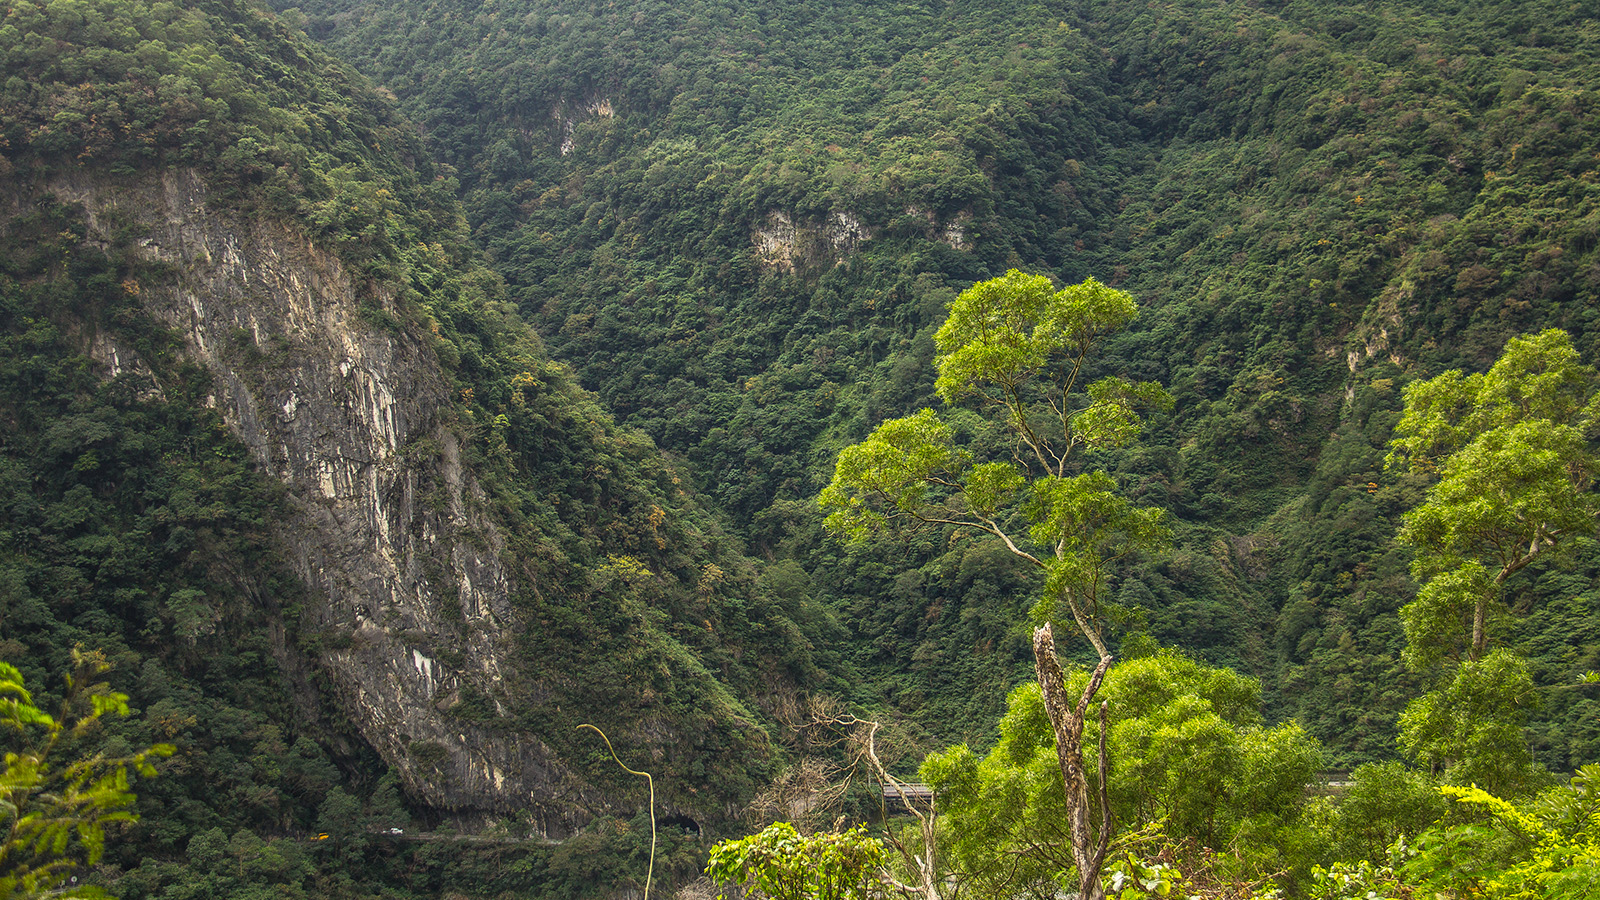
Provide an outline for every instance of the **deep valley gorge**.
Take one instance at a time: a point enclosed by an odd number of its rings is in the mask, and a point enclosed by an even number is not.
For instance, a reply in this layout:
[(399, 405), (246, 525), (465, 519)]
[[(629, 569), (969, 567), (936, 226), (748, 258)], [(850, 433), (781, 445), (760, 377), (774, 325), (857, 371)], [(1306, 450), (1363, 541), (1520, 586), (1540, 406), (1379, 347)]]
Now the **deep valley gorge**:
[[(1085, 0), (1050, 2), (727, 0), (6, 0), (0, 121), (0, 659), (7, 759), (0, 896), (231, 897), (443, 898), (716, 896), (711, 874), (773, 897), (1423, 897), (1584, 897), (1600, 867), (1592, 778), (1600, 771), (1600, 655), (1600, 7), (1587, 1)], [(70, 758), (138, 776), (52, 825), (26, 811), (68, 795)]]

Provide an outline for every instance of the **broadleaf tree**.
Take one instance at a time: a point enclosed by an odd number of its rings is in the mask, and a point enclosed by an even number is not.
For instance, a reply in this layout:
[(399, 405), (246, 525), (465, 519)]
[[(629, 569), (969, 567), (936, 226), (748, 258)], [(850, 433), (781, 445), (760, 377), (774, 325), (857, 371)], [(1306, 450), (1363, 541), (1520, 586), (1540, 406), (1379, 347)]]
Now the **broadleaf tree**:
[[(1295, 865), (1285, 851), (1306, 828), (1302, 815), (1307, 787), (1322, 768), (1318, 743), (1292, 722), (1266, 729), (1259, 713), (1260, 684), (1231, 670), (1210, 667), (1169, 650), (1156, 654), (1119, 662), (1108, 671), (1102, 690), (1111, 707), (1108, 742), (1112, 760), (1108, 796), (1122, 821), (1146, 826), (1156, 823), (1163, 842), (1186, 871), (1214, 870), (1224, 861), (1201, 848), (1231, 848), (1224, 866), (1234, 877), (1261, 878)], [(1061, 895), (1053, 875), (1074, 863), (1063, 850), (1067, 812), (1054, 779), (1057, 767), (1047, 736), (1052, 732), (1037, 685), (1023, 685), (1011, 692), (996, 744), (981, 757), (964, 743), (927, 757), (919, 772), (940, 797), (949, 865), (966, 888), (979, 896), (1051, 898)], [(1080, 671), (1068, 684), (1080, 688), (1086, 675)]]
[[(1082, 450), (1122, 446), (1138, 435), (1145, 409), (1170, 407), (1170, 397), (1159, 385), (1109, 376), (1084, 384), (1096, 348), (1133, 319), (1137, 310), (1132, 296), (1091, 279), (1059, 290), (1048, 278), (1013, 270), (965, 290), (951, 304), (936, 337), (937, 394), (949, 405), (973, 399), (981, 412), (1001, 419), (1010, 447), (971, 448), (958, 444), (956, 429), (931, 409), (882, 423), (866, 440), (841, 451), (833, 479), (821, 496), (830, 530), (857, 541), (885, 526), (937, 526), (988, 534), (1042, 573), (1042, 588), (1034, 608), (1036, 672), (1054, 733), (1068, 816), (1067, 837), (1081, 897), (1094, 900), (1103, 896), (1099, 875), (1111, 835), (1110, 808), (1104, 797), (1091, 798), (1082, 745), (1085, 716), (1112, 661), (1105, 634), (1105, 607), (1114, 565), (1132, 553), (1164, 544), (1170, 537), (1159, 509), (1136, 507), (1118, 493), (1114, 477), (1102, 471), (1084, 471)], [(1055, 646), (1053, 624), (1068, 623), (1095, 651), (1099, 662), (1076, 698), (1070, 698)]]
[(844, 832), (822, 832), (803, 836), (788, 822), (777, 822), (758, 833), (740, 839), (723, 841), (712, 848), (706, 871), (715, 884), (741, 886), (777, 900), (862, 900), (879, 895), (882, 884), (877, 874), (888, 862), (887, 849), (861, 826)]
[(1582, 362), (1565, 331), (1550, 330), (1509, 340), (1499, 360), (1484, 374), (1466, 374), (1453, 370), (1406, 388), (1404, 412), (1396, 428), (1386, 465), (1438, 477), (1421, 504), (1406, 515), (1399, 539), (1415, 551), (1411, 574), (1423, 583), (1416, 599), (1401, 611), (1407, 635), (1406, 660), (1413, 669), (1433, 674), (1441, 687), (1413, 703), (1401, 719), (1401, 743), (1421, 762), (1455, 780), (1474, 782), (1498, 791), (1517, 790), (1527, 767), (1525, 742), (1506, 738), (1517, 731), (1533, 690), (1522, 658), (1492, 647), (1496, 624), (1510, 616), (1504, 597), (1507, 580), (1536, 560), (1572, 545), (1574, 538), (1594, 533), (1600, 498), (1594, 489), (1600, 462), (1595, 443), (1600, 422), (1600, 371)]

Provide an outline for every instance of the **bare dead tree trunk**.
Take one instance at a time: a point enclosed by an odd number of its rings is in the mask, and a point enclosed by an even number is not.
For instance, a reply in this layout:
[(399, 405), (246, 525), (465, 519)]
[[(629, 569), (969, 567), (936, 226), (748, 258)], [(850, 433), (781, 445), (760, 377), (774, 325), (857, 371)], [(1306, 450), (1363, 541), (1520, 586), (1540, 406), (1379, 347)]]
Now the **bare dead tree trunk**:
[(1088, 706), (1098, 691), (1112, 660), (1111, 656), (1104, 652), (1084, 691), (1074, 705), (1067, 696), (1064, 675), (1057, 656), (1050, 624), (1045, 624), (1034, 632), (1033, 644), (1037, 677), (1055, 736), (1058, 760), (1063, 777), (1073, 857), (1078, 869), (1080, 900), (1105, 900), (1099, 877), (1111, 837), (1110, 809), (1105, 803), (1105, 780), (1108, 773), (1104, 725), (1105, 711), (1102, 705), (1099, 756), (1101, 816), (1096, 829), (1082, 747), (1084, 721)]
[(904, 783), (892, 776), (877, 754), (875, 738), (881, 724), (873, 721), (860, 722), (865, 734), (858, 733), (864, 755), (872, 767), (886, 795), (891, 791), (900, 798), (910, 813), (917, 819), (922, 843), (920, 848), (909, 847), (885, 824), (885, 839), (900, 856), (907, 867), (917, 878), (917, 885), (902, 884), (886, 877), (886, 882), (906, 896), (919, 897), (923, 900), (942, 900), (939, 888), (941, 879), (937, 868), (935, 803), (931, 802), (925, 815), (907, 795)]

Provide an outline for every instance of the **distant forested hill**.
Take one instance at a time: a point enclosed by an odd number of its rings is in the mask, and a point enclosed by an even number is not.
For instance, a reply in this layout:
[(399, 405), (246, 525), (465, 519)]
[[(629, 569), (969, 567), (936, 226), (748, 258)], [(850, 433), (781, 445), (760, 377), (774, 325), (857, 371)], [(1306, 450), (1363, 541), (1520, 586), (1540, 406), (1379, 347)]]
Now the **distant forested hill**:
[[(1406, 382), (1454, 366), (1482, 369), (1511, 334), (1563, 326), (1591, 360), (1597, 352), (1600, 7), (1591, 2), (858, 2), (587, 2), (583, 0), (300, 0), (290, 17), (392, 92), (458, 184), (475, 240), (549, 345), (616, 414), (686, 461), (787, 591), (825, 601), (851, 629), (850, 654), (896, 706), (944, 739), (982, 733), (1026, 657), (1015, 628), (1030, 588), (986, 547), (929, 542), (846, 554), (820, 536), (811, 502), (839, 448), (883, 418), (930, 403), (931, 333), (951, 292), (1015, 265), (1073, 281), (1092, 274), (1134, 292), (1145, 312), (1110, 364), (1169, 384), (1179, 404), (1142, 445), (1111, 460), (1135, 496), (1170, 508), (1180, 525), (1180, 548), (1140, 566), (1121, 587), (1154, 637), (1263, 676), (1275, 715), (1301, 717), (1346, 763), (1392, 754), (1394, 714), (1414, 689), (1400, 665), (1397, 609), (1414, 591), (1392, 533), (1420, 487), (1382, 472), (1382, 454)], [(1540, 681), (1560, 685), (1600, 659), (1592, 551), (1565, 574), (1527, 573), (1521, 584)], [(1554, 691), (1538, 726), (1543, 759), (1560, 768), (1596, 754), (1593, 697)]]
[[(694, 870), (693, 832), (741, 807), (768, 777), (784, 735), (766, 707), (836, 676), (827, 610), (765, 577), (646, 436), (615, 421), (517, 317), (502, 278), (478, 261), (448, 168), (436, 166), (413, 127), (364, 78), (260, 7), (236, 1), (15, 0), (0, 9), (0, 586), (0, 658), (19, 667), (40, 706), (54, 708), (74, 645), (105, 653), (138, 715), (95, 737), (113, 752), (169, 740), (179, 751), (140, 792), (141, 822), (121, 833), (96, 880), (125, 897), (494, 895), (539, 884), (583, 897), (645, 873), (647, 793), (579, 723), (596, 723), (661, 780), (662, 874)], [(504, 818), (496, 839), (463, 846), (448, 831)], [(607, 824), (558, 849), (547, 843), (599, 819)]]

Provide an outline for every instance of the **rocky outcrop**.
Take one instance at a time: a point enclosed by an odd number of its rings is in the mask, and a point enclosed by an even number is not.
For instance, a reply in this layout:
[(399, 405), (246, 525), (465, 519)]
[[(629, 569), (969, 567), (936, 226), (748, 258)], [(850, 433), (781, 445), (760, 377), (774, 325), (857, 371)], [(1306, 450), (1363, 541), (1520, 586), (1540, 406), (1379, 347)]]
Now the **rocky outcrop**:
[(923, 234), (931, 240), (937, 240), (958, 251), (965, 252), (972, 250), (973, 245), (969, 232), (973, 219), (971, 212), (967, 210), (960, 211), (942, 221), (934, 211), (914, 205), (906, 206), (905, 214), (908, 218), (921, 223)]
[[(851, 211), (833, 209), (821, 223), (799, 220), (782, 210), (773, 210), (751, 228), (751, 242), (761, 263), (769, 269), (789, 273), (813, 273), (826, 267), (842, 265), (877, 235), (876, 230)], [(904, 209), (905, 218), (928, 239), (938, 241), (958, 251), (967, 252), (973, 249), (972, 235), (973, 215), (968, 211), (960, 211), (943, 220), (931, 210), (912, 205)]]
[(768, 267), (787, 272), (793, 272), (796, 266), (797, 248), (802, 234), (789, 215), (781, 211), (773, 211), (759, 224), (752, 229), (751, 239), (759, 257)]
[(577, 111), (570, 110), (567, 103), (561, 103), (552, 108), (551, 115), (561, 135), (559, 150), (560, 155), (565, 156), (571, 154), (576, 148), (575, 130), (578, 122), (593, 119), (614, 119), (616, 114), (610, 98), (592, 98), (578, 106)]
[[(358, 301), (357, 285), (336, 257), (282, 223), (242, 219), (208, 207), (203, 182), (193, 174), (180, 172), (129, 184), (64, 174), (47, 191), (84, 209), (92, 235), (109, 235), (110, 222), (136, 221), (146, 233), (139, 250), (174, 273), (160, 284), (142, 285), (138, 296), (149, 312), (181, 335), (187, 355), (212, 373), (212, 403), (262, 466), (288, 487), (294, 513), (276, 528), (287, 555), (314, 598), (298, 626), (311, 640), (335, 699), (365, 739), (404, 777), (412, 794), (436, 807), (471, 811), (527, 810), (546, 836), (563, 836), (607, 805), (534, 736), (475, 727), (448, 713), (467, 683), (489, 688), (512, 676), (508, 640), (513, 631), (512, 576), (500, 557), (505, 541), (476, 501), (482, 494), (462, 462), (458, 437), (447, 424), (450, 386), (422, 335), (400, 324), (386, 297)], [(85, 337), (86, 348), (111, 373), (152, 371), (133, 349), (102, 333)]]
[(751, 240), (759, 258), (770, 268), (790, 273), (843, 263), (874, 236), (874, 232), (854, 212), (833, 210), (822, 224), (797, 223), (788, 213), (773, 210), (751, 231)]

